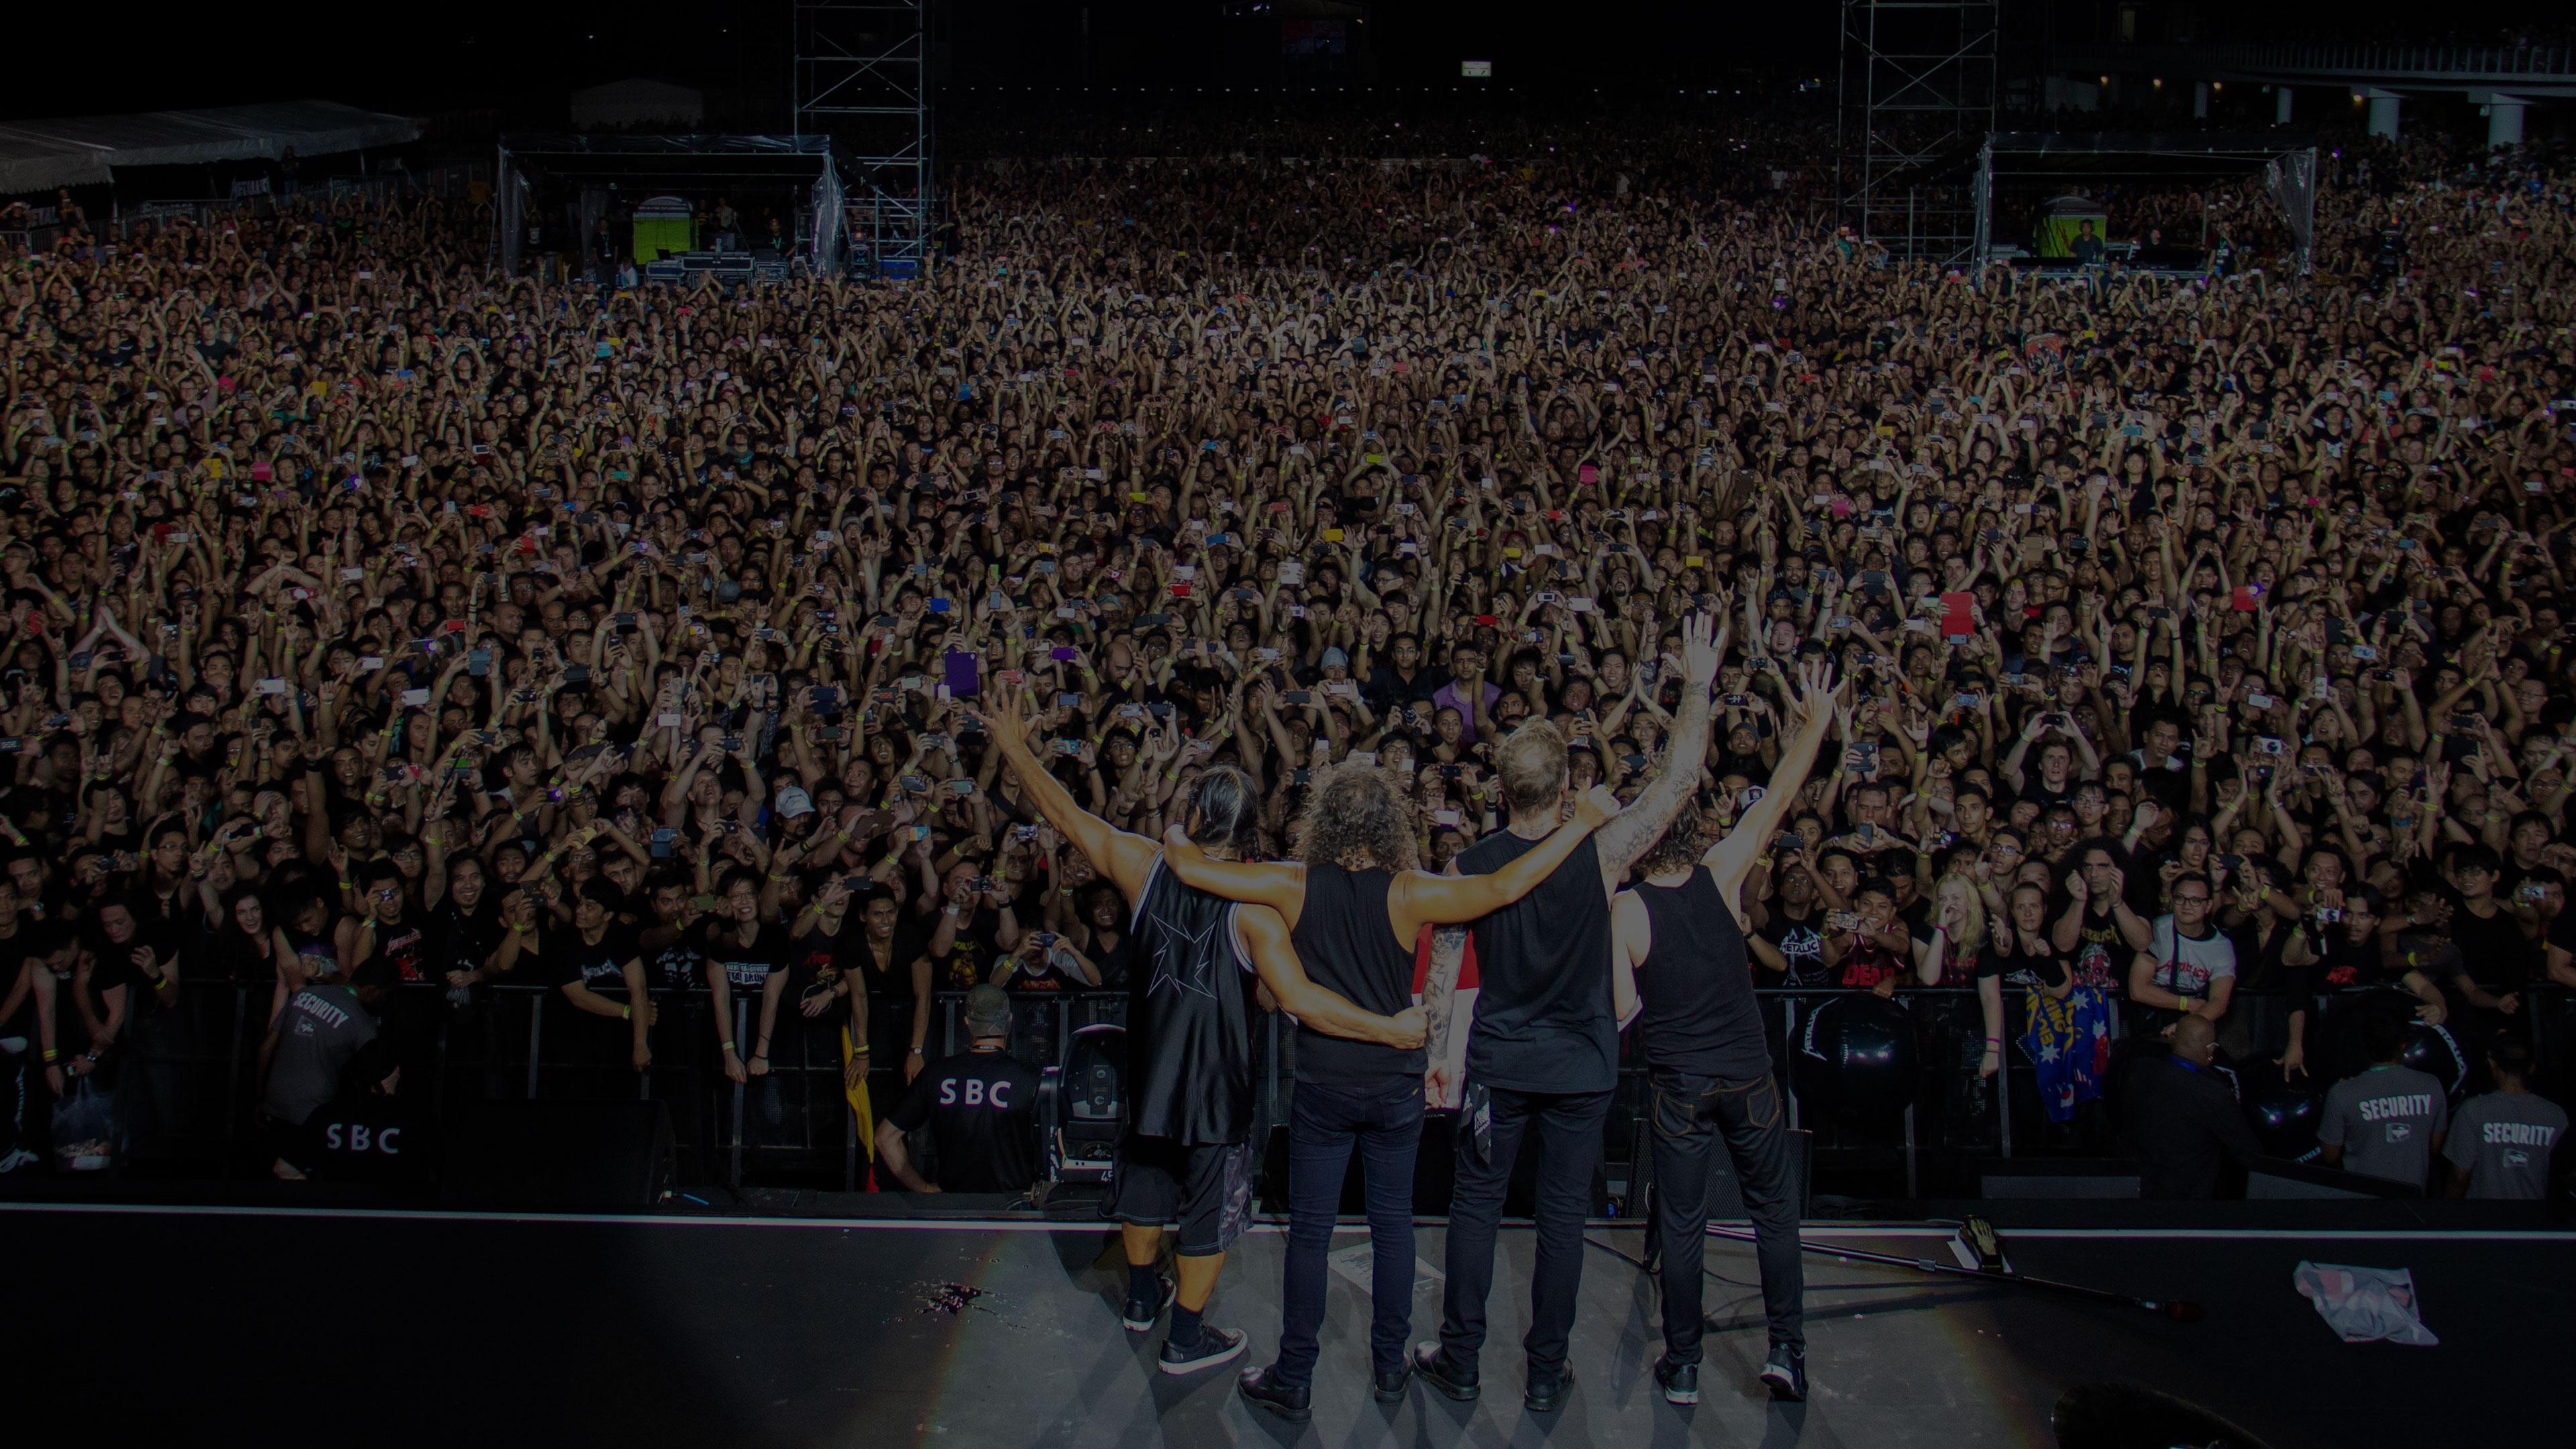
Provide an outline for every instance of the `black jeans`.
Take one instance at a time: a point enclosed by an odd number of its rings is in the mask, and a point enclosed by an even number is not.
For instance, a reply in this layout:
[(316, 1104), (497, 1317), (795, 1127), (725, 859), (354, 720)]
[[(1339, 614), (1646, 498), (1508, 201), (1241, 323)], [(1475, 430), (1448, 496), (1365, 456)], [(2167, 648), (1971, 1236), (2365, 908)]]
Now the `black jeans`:
[(1534, 1132), (1539, 1153), (1535, 1190), (1536, 1256), (1532, 1279), (1532, 1315), (1524, 1343), (1532, 1381), (1552, 1381), (1562, 1374), (1581, 1272), (1582, 1235), (1612, 1093), (1544, 1094), (1498, 1088), (1490, 1090), (1490, 1158), (1479, 1157), (1472, 1125), (1463, 1112), (1459, 1123), (1456, 1180), (1447, 1244), (1442, 1348), (1453, 1365), (1473, 1369), (1486, 1336), (1486, 1302), (1491, 1286), (1496, 1235), (1512, 1170), (1525, 1133)]
[(1382, 1371), (1402, 1368), (1410, 1329), (1414, 1273), (1413, 1182), (1423, 1119), (1422, 1083), (1418, 1077), (1402, 1088), (1378, 1094), (1339, 1091), (1304, 1079), (1295, 1084), (1290, 1111), (1289, 1222), (1283, 1287), (1283, 1324), (1276, 1370), (1277, 1382), (1298, 1387), (1311, 1383), (1326, 1300), (1328, 1256), (1349, 1160), (1355, 1147), (1361, 1152), (1373, 1259), (1371, 1341), (1373, 1368)]
[(1699, 1362), (1703, 1332), (1703, 1272), (1710, 1153), (1721, 1136), (1738, 1177), (1746, 1209), (1753, 1222), (1770, 1339), (1803, 1347), (1803, 1277), (1790, 1148), (1779, 1088), (1770, 1073), (1749, 1081), (1733, 1081), (1658, 1070), (1652, 1076), (1653, 1159), (1666, 1355), (1678, 1364)]

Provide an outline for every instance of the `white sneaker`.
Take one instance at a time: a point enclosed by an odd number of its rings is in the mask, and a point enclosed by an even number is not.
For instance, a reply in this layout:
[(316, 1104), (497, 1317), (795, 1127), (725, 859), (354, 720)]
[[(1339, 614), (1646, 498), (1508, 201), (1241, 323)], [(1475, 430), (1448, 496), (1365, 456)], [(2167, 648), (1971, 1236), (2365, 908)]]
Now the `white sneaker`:
[(10, 1173), (38, 1163), (41, 1159), (35, 1154), (22, 1148), (13, 1151), (5, 1157), (0, 1157), (0, 1174)]

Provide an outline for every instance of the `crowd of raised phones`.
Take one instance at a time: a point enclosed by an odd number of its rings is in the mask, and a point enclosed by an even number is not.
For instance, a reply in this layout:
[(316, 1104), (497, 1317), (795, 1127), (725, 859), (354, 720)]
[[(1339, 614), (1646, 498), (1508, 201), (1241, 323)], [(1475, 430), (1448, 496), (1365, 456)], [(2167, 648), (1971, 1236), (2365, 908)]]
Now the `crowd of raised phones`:
[[(2567, 171), (2547, 155), (2357, 146), (2326, 162), (2307, 277), (2257, 186), (2198, 194), (2225, 269), (2211, 278), (1964, 276), (1900, 263), (1784, 203), (1728, 157), (1594, 134), (1587, 146), (1451, 164), (1027, 161), (957, 173), (954, 250), (927, 280), (619, 289), (494, 275), (487, 212), (463, 201), (327, 202), (63, 242), (0, 270), (0, 749), (7, 750), (0, 1019), (32, 1104), (114, 1077), (196, 982), (248, 983), (277, 1026), (263, 1066), (286, 1073), (304, 999), (381, 1015), (388, 1076), (428, 1024), (510, 982), (548, 987), (629, 1067), (702, 1053), (738, 1082), (766, 1074), (799, 1032), (884, 1090), (921, 1070), (935, 991), (1113, 989), (1126, 979), (1127, 904), (1031, 810), (961, 706), (996, 689), (1033, 692), (1054, 766), (1088, 809), (1152, 838), (1208, 762), (1249, 770), (1283, 834), (1315, 766), (1360, 757), (1404, 780), (1433, 869), (1500, 822), (1492, 746), (1524, 720), (1551, 718), (1573, 740), (1573, 783), (1627, 791), (1661, 759), (1687, 612), (1729, 621), (1700, 811), (1722, 827), (1770, 777), (1785, 670), (1824, 655), (1846, 683), (1835, 740), (1744, 894), (1760, 983), (1826, 992), (1978, 987), (1984, 1025), (1943, 1068), (1973, 1081), (2030, 1052), (2057, 1117), (2096, 1093), (2095, 1044), (2212, 1016), (2227, 1058), (2322, 1087), (2372, 1063), (2338, 998), (2393, 999), (2483, 1056), (2570, 967), (2570, 488), (2576, 488), (2576, 250)], [(700, 1041), (646, 1003), (664, 988), (717, 994)], [(291, 1121), (323, 1087), (270, 1084), (269, 1111)]]

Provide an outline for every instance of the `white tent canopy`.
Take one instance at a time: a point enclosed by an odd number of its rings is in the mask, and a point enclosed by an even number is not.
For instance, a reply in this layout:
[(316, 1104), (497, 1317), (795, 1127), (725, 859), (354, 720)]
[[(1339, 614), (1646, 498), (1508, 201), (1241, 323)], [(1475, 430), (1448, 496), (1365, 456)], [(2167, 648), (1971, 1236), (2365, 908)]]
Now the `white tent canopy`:
[(407, 118), (326, 101), (295, 101), (203, 109), (0, 122), (0, 194), (40, 191), (63, 186), (107, 183), (117, 168), (279, 159), (289, 147), (305, 157), (404, 143), (419, 138), (419, 125)]

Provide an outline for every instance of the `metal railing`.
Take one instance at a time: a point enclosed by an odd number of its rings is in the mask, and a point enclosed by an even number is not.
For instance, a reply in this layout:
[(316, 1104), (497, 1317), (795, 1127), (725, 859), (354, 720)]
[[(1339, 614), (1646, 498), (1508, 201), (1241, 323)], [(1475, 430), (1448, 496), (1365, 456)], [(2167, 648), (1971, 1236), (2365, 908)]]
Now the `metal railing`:
[[(438, 985), (404, 986), (384, 1006), (384, 1026), (406, 1074), (397, 1098), (433, 1128), (454, 1122), (476, 1100), (660, 1099), (671, 1107), (683, 1184), (736, 1187), (764, 1182), (857, 1188), (872, 1152), (844, 1095), (838, 1025), (809, 1028), (791, 1000), (780, 1003), (768, 1076), (737, 1084), (723, 1076), (712, 1019), (713, 995), (703, 990), (656, 990), (651, 1067), (633, 1070), (626, 1026), (577, 1011), (553, 988), (517, 984), (481, 988), (469, 1003), (452, 1005)], [(1852, 990), (1758, 989), (1774, 1071), (1790, 1091), (1791, 1124), (1824, 1128), (1819, 1151), (1860, 1151), (1904, 1172), (1910, 1197), (1923, 1162), (2029, 1156), (2039, 1112), (2034, 1066), (2018, 1048), (2022, 992), (2006, 991), (2004, 1071), (1998, 1084), (1976, 1083), (1983, 1025), (1974, 988), (1909, 989), (1899, 999), (1916, 1023), (1921, 1087), (1895, 1135), (1817, 1119), (1802, 1124), (1796, 1046), (1807, 1015)], [(185, 984), (177, 1004), (137, 1018), (114, 1059), (133, 1163), (156, 1174), (232, 1176), (260, 1172), (257, 1067), (273, 987), (199, 980)], [(1031, 993), (1015, 997), (1011, 1052), (1036, 1069), (1063, 1063), (1076, 1030), (1126, 1018), (1125, 992)], [(1296, 1078), (1295, 1035), (1275, 1013), (1256, 1025), (1258, 1142), (1284, 1121)], [(2541, 986), (2524, 990), (2525, 1011), (2504, 1029), (2528, 1031), (2545, 1079), (2576, 1046), (2576, 992)], [(901, 1097), (908, 1036), (906, 1002), (881, 998), (871, 1008), (871, 1111), (880, 1121)], [(1647, 1112), (1646, 1067), (1633, 1032), (1625, 1036), (1607, 1150), (1614, 1180), (1632, 1154), (1629, 1124)], [(933, 1060), (966, 1047), (961, 993), (935, 993), (924, 1053)], [(2292, 1004), (2285, 995), (2245, 992), (2235, 998), (2247, 1021), (2276, 1023)], [(735, 998), (730, 1039), (748, 1046), (757, 1002)], [(2038, 1148), (2049, 1156), (2107, 1155), (2107, 1142), (2058, 1142)]]

